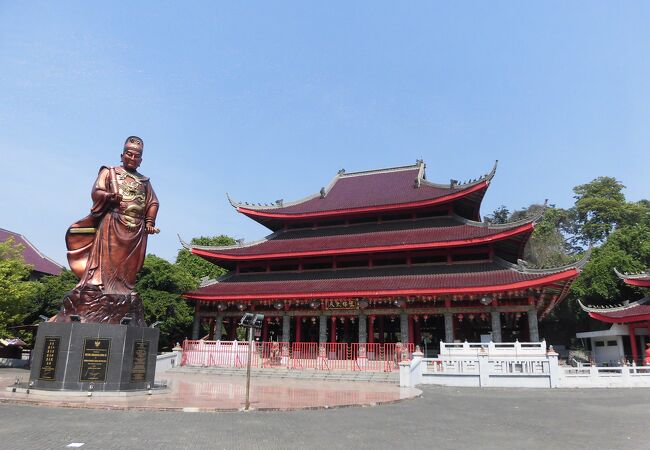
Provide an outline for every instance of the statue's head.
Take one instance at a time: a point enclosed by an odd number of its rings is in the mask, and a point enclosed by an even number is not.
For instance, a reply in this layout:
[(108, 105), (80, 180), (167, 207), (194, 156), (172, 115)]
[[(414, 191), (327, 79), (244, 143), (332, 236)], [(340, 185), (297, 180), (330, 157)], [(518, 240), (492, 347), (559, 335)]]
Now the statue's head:
[(143, 143), (142, 139), (136, 136), (129, 136), (126, 140), (124, 146), (123, 151), (121, 155), (121, 159), (124, 167), (129, 170), (133, 170), (137, 169), (140, 165), (142, 161)]

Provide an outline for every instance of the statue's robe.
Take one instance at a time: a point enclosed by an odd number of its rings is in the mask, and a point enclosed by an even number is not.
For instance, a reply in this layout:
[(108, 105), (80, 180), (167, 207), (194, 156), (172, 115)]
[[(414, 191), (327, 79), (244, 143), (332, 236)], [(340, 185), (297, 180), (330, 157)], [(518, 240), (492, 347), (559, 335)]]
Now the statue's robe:
[[(70, 266), (72, 270), (80, 279), (77, 288), (81, 290), (88, 289), (98, 290), (105, 294), (130, 294), (133, 290), (137, 273), (142, 267), (145, 255), (148, 235), (145, 230), (145, 223), (154, 224), (158, 208), (158, 200), (148, 178), (134, 171), (130, 172), (121, 167), (101, 167), (92, 191), (93, 204), (90, 215), (72, 225), (66, 234), (66, 241)], [(120, 193), (123, 198), (119, 205), (110, 200), (112, 193)]]

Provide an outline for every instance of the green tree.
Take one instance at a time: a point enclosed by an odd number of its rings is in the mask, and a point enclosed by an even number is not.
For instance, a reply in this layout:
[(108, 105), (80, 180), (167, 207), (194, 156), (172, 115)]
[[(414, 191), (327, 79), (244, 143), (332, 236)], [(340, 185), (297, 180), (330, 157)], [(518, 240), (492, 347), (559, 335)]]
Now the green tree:
[[(207, 261), (200, 257), (192, 254), (186, 249), (181, 249), (177, 254), (176, 264), (183, 268), (194, 277), (198, 282), (202, 278), (207, 276), (208, 278), (215, 279), (225, 274), (226, 270), (223, 268)], [(191, 245), (214, 246), (227, 246), (236, 244), (236, 240), (231, 237), (223, 235), (208, 237), (196, 237), (191, 240)]]
[(24, 246), (15, 244), (12, 238), (0, 243), (0, 336), (12, 336), (17, 334), (8, 328), (12, 326), (21, 325), (28, 311), (29, 302), (36, 290), (36, 283), (29, 280), (32, 267), (26, 264), (22, 255)]
[(613, 231), (602, 246), (595, 249), (589, 263), (574, 284), (571, 293), (573, 297), (584, 299), (589, 303), (598, 304), (605, 304), (620, 303), (626, 300), (634, 300), (639, 298), (644, 294), (642, 289), (629, 286), (620, 280), (614, 273), (614, 267), (620, 271), (633, 273), (642, 271), (650, 266), (650, 223), (637, 223), (635, 224), (622, 226)]
[(510, 219), (510, 213), (509, 209), (505, 206), (501, 205), (492, 212), (494, 213), (484, 216), (484, 221), (492, 224), (502, 224), (507, 223)]
[(34, 294), (29, 303), (29, 311), (24, 320), (25, 324), (30, 324), (38, 322), (41, 315), (51, 317), (57, 314), (61, 306), (62, 299), (66, 293), (73, 289), (79, 280), (74, 273), (69, 270), (64, 270), (58, 275), (45, 276), (36, 282)]
[(576, 201), (573, 210), (577, 227), (574, 239), (578, 244), (587, 245), (594, 245), (602, 243), (619, 224), (626, 215), (625, 211), (629, 209), (622, 190), (626, 187), (615, 178), (602, 176), (595, 179), (588, 183), (577, 186), (573, 189)]
[(160, 322), (159, 327), (161, 331), (159, 349), (170, 349), (176, 341), (181, 341), (186, 337), (190, 335), (193, 313), (191, 308), (181, 296), (182, 293), (195, 289), (199, 285), (194, 277), (182, 267), (176, 264), (172, 264), (165, 260), (149, 253), (145, 259), (143, 267), (138, 275), (135, 288), (143, 300), (145, 312), (145, 320), (149, 323)]

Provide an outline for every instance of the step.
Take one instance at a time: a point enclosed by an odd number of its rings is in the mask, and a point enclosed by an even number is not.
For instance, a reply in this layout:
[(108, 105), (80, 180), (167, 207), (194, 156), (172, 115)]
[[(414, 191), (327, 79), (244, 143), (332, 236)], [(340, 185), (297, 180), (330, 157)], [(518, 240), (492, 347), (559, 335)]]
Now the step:
[[(257, 377), (268, 377), (323, 380), (342, 381), (377, 382), (393, 383), (397, 383), (399, 379), (399, 372), (393, 372), (388, 373), (382, 372), (334, 371), (304, 370), (293, 370), (277, 368), (252, 368), (251, 375)], [(169, 371), (180, 373), (197, 373), (230, 376), (239, 376), (246, 374), (246, 368), (184, 366), (171, 369)]]

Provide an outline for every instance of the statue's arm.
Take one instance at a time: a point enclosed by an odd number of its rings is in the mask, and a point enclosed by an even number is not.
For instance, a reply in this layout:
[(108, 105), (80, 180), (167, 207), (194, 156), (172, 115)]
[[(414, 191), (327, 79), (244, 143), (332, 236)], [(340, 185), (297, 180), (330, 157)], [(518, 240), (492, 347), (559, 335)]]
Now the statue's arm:
[(145, 214), (145, 224), (151, 234), (155, 228), (155, 223), (158, 211), (159, 206), (159, 202), (150, 182), (147, 191), (147, 208)]
[(110, 169), (106, 167), (102, 167), (99, 172), (98, 176), (92, 188), (91, 197), (93, 201), (92, 213), (96, 215), (105, 213), (112, 205), (116, 199), (116, 194), (112, 192), (111, 185), (111, 173)]

